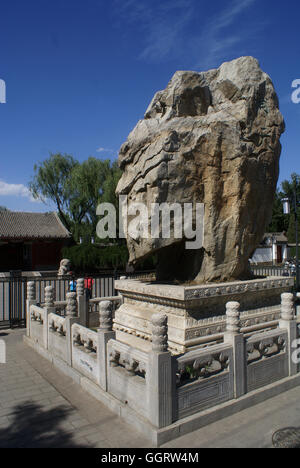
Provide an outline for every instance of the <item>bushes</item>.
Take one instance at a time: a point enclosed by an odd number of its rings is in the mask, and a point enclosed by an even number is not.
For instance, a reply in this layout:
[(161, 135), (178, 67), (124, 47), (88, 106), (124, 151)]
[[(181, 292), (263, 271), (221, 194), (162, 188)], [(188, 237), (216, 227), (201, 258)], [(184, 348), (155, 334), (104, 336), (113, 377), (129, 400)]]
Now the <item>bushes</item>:
[[(125, 271), (129, 256), (126, 244), (105, 246), (101, 245), (86, 243), (69, 247), (65, 247), (62, 251), (63, 258), (67, 258), (71, 260), (72, 270), (76, 273), (96, 273), (100, 270), (108, 269), (111, 270)], [(157, 259), (155, 253), (139, 263), (136, 268), (136, 271), (153, 270), (156, 268)]]
[(71, 260), (72, 268), (75, 272), (95, 272), (102, 269), (113, 269), (124, 270), (128, 259), (128, 251), (126, 245), (115, 245), (103, 247), (96, 244), (83, 244), (64, 248), (62, 252), (64, 258), (67, 258)]

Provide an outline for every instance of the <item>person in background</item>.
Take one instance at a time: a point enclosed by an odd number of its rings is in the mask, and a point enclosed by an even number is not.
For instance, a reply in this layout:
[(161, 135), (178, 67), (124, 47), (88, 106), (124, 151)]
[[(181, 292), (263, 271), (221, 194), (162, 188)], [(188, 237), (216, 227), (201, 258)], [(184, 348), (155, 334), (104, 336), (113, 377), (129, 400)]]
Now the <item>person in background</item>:
[[(76, 289), (77, 283), (75, 279), (75, 278), (72, 277), (71, 281), (69, 282), (69, 286), (70, 292), (76, 292)], [(72, 274), (74, 273), (70, 272), (71, 275), (74, 275)]]
[(86, 276), (85, 278), (84, 285), (86, 292), (88, 300), (92, 298), (92, 289), (94, 282), (94, 280), (90, 277)]

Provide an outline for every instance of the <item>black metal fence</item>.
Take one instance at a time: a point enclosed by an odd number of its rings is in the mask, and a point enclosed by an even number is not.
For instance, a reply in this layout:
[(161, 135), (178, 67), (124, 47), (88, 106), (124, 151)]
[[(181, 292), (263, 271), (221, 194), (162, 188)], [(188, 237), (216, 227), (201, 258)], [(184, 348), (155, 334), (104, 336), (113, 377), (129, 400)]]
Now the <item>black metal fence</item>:
[[(45, 287), (50, 285), (54, 287), (56, 301), (64, 301), (69, 290), (70, 276), (62, 277), (31, 277), (13, 276), (9, 278), (0, 278), (0, 328), (7, 327), (26, 326), (26, 310), (27, 282), (34, 281), (36, 285), (36, 297), (37, 303), (43, 303), (45, 299)], [(153, 277), (153, 272), (137, 272), (133, 274), (123, 273), (119, 272), (115, 273), (110, 272), (101, 274), (96, 276), (90, 276), (93, 278), (92, 297), (104, 297), (116, 295), (114, 281), (124, 275), (131, 278), (145, 279)]]
[(0, 280), (0, 327), (7, 326), (12, 327), (16, 325), (21, 326), (25, 324), (25, 320), (26, 296), (27, 293), (26, 282), (22, 281), (22, 278), (8, 278), (10, 279)]
[[(252, 272), (257, 276), (296, 276), (296, 267), (291, 268), (293, 267), (273, 266), (261, 266), (257, 265), (257, 266), (252, 265), (251, 268)], [(299, 270), (300, 272), (300, 268), (299, 266)]]
[(285, 271), (284, 267), (268, 266), (251, 266), (251, 269), (253, 273), (257, 276), (284, 276), (282, 275), (286, 272)]

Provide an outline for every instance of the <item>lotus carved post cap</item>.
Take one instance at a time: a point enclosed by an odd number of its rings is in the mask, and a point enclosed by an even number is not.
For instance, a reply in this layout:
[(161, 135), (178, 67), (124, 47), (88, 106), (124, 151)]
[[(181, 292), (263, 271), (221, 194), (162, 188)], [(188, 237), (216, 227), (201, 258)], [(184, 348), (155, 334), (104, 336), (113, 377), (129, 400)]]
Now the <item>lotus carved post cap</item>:
[(84, 294), (84, 278), (79, 278), (77, 281), (76, 288), (77, 296), (83, 296)]
[(113, 306), (112, 301), (101, 301), (99, 304), (99, 317), (100, 329), (110, 331), (112, 330), (112, 318)]
[(36, 285), (34, 281), (31, 281), (27, 283), (27, 300), (35, 300), (36, 298)]
[(152, 350), (158, 352), (166, 352), (168, 349), (168, 329), (167, 322), (168, 324), (168, 319), (167, 315), (159, 314), (154, 314), (151, 319), (152, 323)]
[(54, 290), (53, 286), (46, 286), (45, 289), (45, 303), (46, 307), (53, 307), (54, 305)]
[(284, 293), (282, 294), (281, 295), (281, 319), (291, 321), (289, 320), (293, 320), (294, 316), (294, 297), (292, 293)]
[(67, 300), (67, 304), (66, 311), (66, 315), (70, 317), (74, 317), (77, 316), (77, 296), (76, 292), (70, 292), (66, 294)]
[(226, 305), (226, 330), (230, 332), (237, 333), (239, 333), (240, 329), (240, 304), (237, 302), (228, 302)]

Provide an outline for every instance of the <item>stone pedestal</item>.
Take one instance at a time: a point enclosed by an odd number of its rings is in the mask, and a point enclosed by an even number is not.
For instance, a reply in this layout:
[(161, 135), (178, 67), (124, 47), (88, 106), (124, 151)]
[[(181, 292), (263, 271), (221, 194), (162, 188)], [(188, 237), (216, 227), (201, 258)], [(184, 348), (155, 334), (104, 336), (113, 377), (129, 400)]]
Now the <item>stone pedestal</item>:
[(120, 280), (115, 282), (115, 288), (123, 296), (124, 302), (116, 311), (113, 328), (116, 333), (116, 339), (147, 352), (151, 350), (152, 331), (151, 318), (157, 312), (168, 316), (168, 340), (169, 350), (174, 354), (180, 354), (200, 346), (204, 341), (204, 337), (220, 334), (226, 332), (226, 303), (232, 301), (240, 302), (240, 314), (241, 328), (256, 325), (261, 323), (280, 319), (281, 294), (292, 290), (294, 278), (280, 277), (267, 277), (269, 278), (226, 283), (199, 285), (174, 285), (134, 280)]

